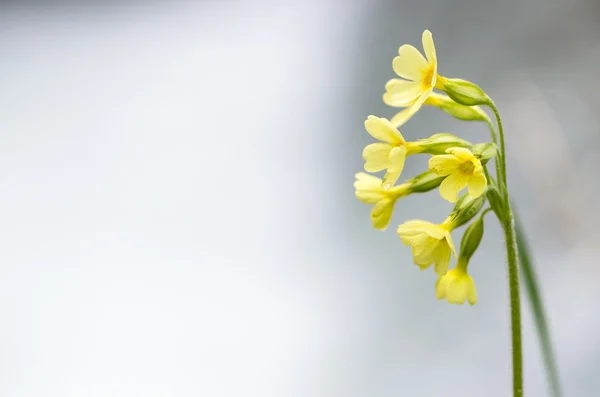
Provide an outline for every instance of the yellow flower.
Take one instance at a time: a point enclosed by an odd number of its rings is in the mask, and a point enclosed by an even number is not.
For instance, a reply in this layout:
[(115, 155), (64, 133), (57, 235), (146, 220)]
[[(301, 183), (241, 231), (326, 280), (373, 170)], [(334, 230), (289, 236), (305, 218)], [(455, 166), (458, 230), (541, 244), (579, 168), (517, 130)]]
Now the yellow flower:
[(374, 228), (380, 230), (385, 230), (388, 225), (392, 215), (395, 202), (400, 198), (405, 196), (410, 193), (410, 183), (405, 183), (394, 187), (388, 190), (382, 188), (382, 179), (370, 175), (362, 172), (355, 175), (356, 179), (354, 184), (356, 197), (361, 201), (367, 204), (374, 204), (371, 214), (371, 220)]
[(438, 175), (447, 175), (440, 187), (440, 193), (442, 197), (450, 202), (456, 202), (458, 199), (458, 192), (468, 186), (469, 195), (475, 198), (479, 197), (487, 188), (487, 181), (480, 161), (469, 149), (456, 147), (445, 150), (450, 154), (432, 156), (429, 161), (429, 168)]
[(365, 122), (365, 127), (369, 134), (380, 141), (366, 146), (362, 154), (365, 161), (364, 169), (368, 172), (375, 172), (387, 170), (383, 180), (383, 184), (384, 188), (388, 188), (394, 184), (400, 176), (404, 166), (406, 156), (417, 152), (421, 149), (414, 144), (405, 141), (401, 133), (394, 127), (390, 123), (387, 119), (370, 115)]
[(422, 37), (422, 42), (424, 51), (426, 58), (412, 45), (402, 45), (398, 50), (399, 55), (393, 59), (393, 66), (394, 72), (402, 78), (391, 79), (386, 85), (386, 92), (383, 99), (386, 104), (397, 107), (408, 107), (403, 117), (403, 122), (415, 114), (427, 99), (436, 85), (437, 75), (437, 58), (434, 44), (430, 30), (424, 30)]
[(415, 262), (423, 271), (433, 263), (435, 263), (434, 270), (438, 276), (443, 276), (447, 271), (452, 252), (456, 258), (456, 251), (450, 233), (453, 226), (449, 217), (443, 223), (438, 225), (428, 222), (420, 220), (411, 220), (406, 222), (399, 226), (397, 231), (400, 236), (401, 240), (404, 244), (412, 246), (412, 254)]
[(472, 306), (477, 302), (477, 296), (474, 282), (467, 272), (467, 267), (466, 262), (464, 262), (459, 259), (457, 266), (438, 279), (436, 283), (436, 295), (438, 299), (446, 299), (449, 303), (456, 304), (463, 304), (467, 299)]

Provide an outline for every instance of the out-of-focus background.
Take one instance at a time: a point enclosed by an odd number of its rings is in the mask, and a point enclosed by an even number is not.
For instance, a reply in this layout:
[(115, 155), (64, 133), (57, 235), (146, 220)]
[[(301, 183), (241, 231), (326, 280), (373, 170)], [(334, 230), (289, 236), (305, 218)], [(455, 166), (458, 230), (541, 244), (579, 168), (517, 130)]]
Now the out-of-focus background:
[[(511, 389), (506, 273), (499, 225), (489, 217), (485, 238), (470, 267), (480, 298), (475, 307), (450, 305), (435, 300), (433, 272), (419, 272), (393, 230), (409, 217), (441, 222), (451, 208), (435, 192), (399, 201), (390, 229), (385, 234), (370, 227), (369, 207), (355, 200), (352, 182), (362, 167), (361, 149), (372, 140), (362, 126), (369, 113), (390, 118), (395, 112), (380, 101), (385, 81), (394, 76), (390, 63), (402, 43), (419, 46), (422, 30), (432, 30), (443, 75), (476, 81), (495, 99), (505, 119), (508, 144), (509, 183), (531, 241), (547, 305), (566, 396), (597, 396), (600, 388), (600, 322), (596, 309), (600, 298), (598, 180), (600, 137), (599, 115), (600, 4), (587, 0), (348, 1), (213, 1), (1, 2), (0, 16), (0, 395), (8, 397), (151, 396), (363, 397), (508, 396)], [(488, 132), (483, 124), (459, 122), (434, 109), (425, 108), (402, 129), (410, 141), (439, 132), (454, 132), (472, 141), (486, 141)], [(529, 310), (524, 317), (526, 395), (547, 396), (543, 367)], [(405, 174), (418, 174), (427, 160), (410, 158)]]

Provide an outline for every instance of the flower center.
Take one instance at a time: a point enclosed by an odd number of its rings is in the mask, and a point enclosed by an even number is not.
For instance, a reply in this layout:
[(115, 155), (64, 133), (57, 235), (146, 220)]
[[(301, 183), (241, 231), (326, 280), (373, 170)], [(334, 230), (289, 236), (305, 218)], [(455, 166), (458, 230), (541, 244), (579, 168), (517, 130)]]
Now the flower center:
[(470, 161), (466, 161), (468, 162), (463, 163), (458, 166), (458, 170), (463, 174), (468, 176), (472, 175), (475, 167), (473, 163)]
[(434, 68), (429, 66), (423, 76), (422, 82), (422, 86), (426, 89), (430, 88), (433, 85), (431, 84), (434, 76)]

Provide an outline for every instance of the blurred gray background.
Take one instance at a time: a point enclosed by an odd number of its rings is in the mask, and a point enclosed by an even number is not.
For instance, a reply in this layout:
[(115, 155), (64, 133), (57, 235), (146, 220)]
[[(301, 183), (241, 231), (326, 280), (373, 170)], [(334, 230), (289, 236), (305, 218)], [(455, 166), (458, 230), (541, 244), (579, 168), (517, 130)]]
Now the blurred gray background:
[[(390, 118), (395, 112), (380, 101), (385, 81), (394, 76), (390, 62), (405, 42), (419, 47), (422, 30), (432, 30), (443, 75), (476, 81), (495, 99), (505, 119), (508, 144), (509, 185), (529, 234), (548, 309), (566, 396), (598, 396), (600, 387), (600, 320), (597, 316), (600, 238), (598, 209), (600, 128), (599, 123), (600, 4), (589, 0), (348, 1), (144, 1), (0, 3), (0, 395), (8, 397), (145, 396), (501, 397), (511, 394), (507, 281), (500, 228), (489, 216), (484, 240), (470, 267), (480, 298), (475, 307), (450, 305), (435, 300), (433, 272), (420, 272), (395, 233), (395, 225), (414, 217), (440, 222), (452, 207), (435, 193), (406, 198), (397, 204), (391, 227), (384, 234), (371, 228), (368, 207), (354, 198), (353, 175), (362, 168), (361, 148), (372, 141), (362, 126), (369, 113)], [(489, 139), (485, 125), (460, 122), (427, 107), (401, 129), (409, 140), (450, 131), (476, 142)], [(547, 396), (544, 371), (528, 307), (524, 321), (526, 395)], [(427, 159), (411, 158), (404, 174), (413, 176), (425, 166)]]

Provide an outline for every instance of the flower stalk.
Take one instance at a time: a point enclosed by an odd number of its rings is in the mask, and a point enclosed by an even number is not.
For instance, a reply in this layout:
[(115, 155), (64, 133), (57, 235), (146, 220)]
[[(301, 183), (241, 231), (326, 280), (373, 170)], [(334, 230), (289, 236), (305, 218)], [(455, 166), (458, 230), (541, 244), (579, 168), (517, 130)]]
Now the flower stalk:
[[(466, 80), (446, 77), (439, 74), (438, 61), (431, 32), (427, 30), (422, 35), (424, 54), (411, 45), (402, 45), (393, 61), (393, 68), (398, 77), (387, 82), (383, 99), (388, 106), (404, 108), (389, 120), (370, 115), (365, 124), (366, 131), (378, 141), (367, 146), (363, 152), (366, 172), (386, 171), (382, 179), (363, 173), (356, 174), (356, 195), (359, 200), (374, 206), (371, 213), (373, 228), (384, 230), (391, 220), (393, 208), (401, 198), (411, 194), (429, 192), (439, 187), (439, 195), (446, 201), (456, 204), (450, 215), (439, 224), (421, 220), (407, 220), (396, 229), (402, 243), (411, 247), (413, 261), (422, 271), (432, 267), (436, 277), (435, 296), (452, 304), (477, 304), (477, 295), (474, 281), (468, 272), (471, 260), (484, 234), (483, 216), (493, 210), (504, 231), (508, 269), (512, 347), (513, 397), (523, 397), (523, 368), (522, 335), (518, 248), (513, 214), (510, 203), (507, 184), (505, 136), (501, 117), (492, 99), (477, 85)], [(397, 127), (405, 125), (423, 105), (433, 106), (460, 120), (485, 122), (491, 132), (491, 142), (472, 144), (450, 133), (442, 133), (412, 142), (406, 142)], [(395, 186), (402, 173), (408, 157), (415, 155), (429, 155), (428, 170)], [(452, 231), (470, 223), (463, 237), (458, 256), (451, 235)], [(489, 107), (495, 116), (497, 129), (484, 111), (483, 107)], [(496, 172), (495, 179), (488, 169), (493, 163)], [(456, 261), (455, 267), (451, 267), (452, 256)], [(489, 206), (478, 216), (487, 202)]]

